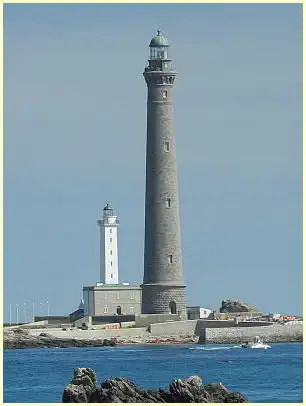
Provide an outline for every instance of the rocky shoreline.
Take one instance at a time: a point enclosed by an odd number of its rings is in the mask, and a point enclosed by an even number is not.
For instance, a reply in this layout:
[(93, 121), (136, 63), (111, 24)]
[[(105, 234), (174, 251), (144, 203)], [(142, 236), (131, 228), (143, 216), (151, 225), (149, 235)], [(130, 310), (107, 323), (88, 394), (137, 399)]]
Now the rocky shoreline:
[(126, 378), (118, 377), (102, 382), (101, 386), (97, 386), (97, 381), (95, 372), (89, 368), (76, 368), (71, 382), (64, 390), (62, 400), (63, 403), (243, 403), (248, 402), (247, 398), (239, 392), (231, 392), (221, 383), (217, 383), (203, 384), (202, 379), (198, 376), (192, 376), (186, 379), (175, 379), (169, 386), (169, 392), (163, 389), (155, 390), (147, 390), (137, 387), (134, 382)]
[(198, 341), (198, 337), (194, 336), (164, 337), (154, 337), (138, 339), (124, 338), (125, 337), (119, 338), (113, 337), (108, 339), (104, 338), (100, 339), (91, 339), (59, 338), (47, 333), (42, 332), (37, 336), (33, 336), (28, 333), (28, 331), (20, 329), (16, 329), (4, 334), (4, 349), (44, 348), (58, 348), (81, 347), (97, 347), (121, 345), (128, 345), (161, 344), (172, 344), (195, 343)]
[(59, 338), (55, 337), (50, 334), (42, 332), (39, 336), (33, 336), (29, 335), (26, 331), (22, 330), (15, 330), (13, 334), (4, 334), (4, 349), (13, 349), (36, 348), (58, 348), (81, 347), (93, 347), (112, 346), (116, 346), (116, 341), (109, 339), (100, 339), (90, 340), (86, 339), (82, 340), (78, 339), (63, 338)]

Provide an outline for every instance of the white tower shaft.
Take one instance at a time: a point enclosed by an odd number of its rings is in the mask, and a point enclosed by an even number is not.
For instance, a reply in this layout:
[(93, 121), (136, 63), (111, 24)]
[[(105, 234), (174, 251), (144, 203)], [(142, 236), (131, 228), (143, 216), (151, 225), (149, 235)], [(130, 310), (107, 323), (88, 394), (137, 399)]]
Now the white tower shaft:
[(117, 229), (118, 223), (117, 216), (113, 215), (113, 211), (108, 205), (104, 208), (103, 215), (103, 219), (98, 221), (98, 224), (100, 228), (100, 281), (105, 284), (119, 284), (118, 269), (118, 257), (117, 234)]

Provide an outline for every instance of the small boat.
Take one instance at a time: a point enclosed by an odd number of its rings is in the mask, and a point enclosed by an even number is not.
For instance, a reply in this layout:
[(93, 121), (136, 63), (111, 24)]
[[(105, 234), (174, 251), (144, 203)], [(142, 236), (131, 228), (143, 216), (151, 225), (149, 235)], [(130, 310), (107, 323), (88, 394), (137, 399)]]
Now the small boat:
[(272, 347), (267, 344), (262, 342), (259, 336), (256, 336), (253, 342), (249, 342), (241, 344), (241, 348), (245, 348), (260, 349), (267, 349)]

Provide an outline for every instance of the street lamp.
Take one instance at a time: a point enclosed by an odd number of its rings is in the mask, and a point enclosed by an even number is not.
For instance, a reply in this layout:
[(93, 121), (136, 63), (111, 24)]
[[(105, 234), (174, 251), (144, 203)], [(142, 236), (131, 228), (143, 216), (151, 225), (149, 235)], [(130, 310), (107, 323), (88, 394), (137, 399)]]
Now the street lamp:
[(35, 303), (33, 300), (32, 305), (32, 313), (33, 323), (35, 320)]
[(18, 326), (19, 322), (19, 312), (18, 314), (19, 309), (19, 305), (17, 303), (16, 306), (16, 323)]
[(10, 327), (12, 323), (12, 313), (11, 304), (9, 304), (9, 323)]
[(47, 314), (49, 318), (50, 315), (50, 304), (48, 300), (46, 301), (47, 307)]
[(39, 307), (40, 311), (39, 309), (40, 317), (42, 314), (41, 308), (43, 308), (44, 304), (43, 302), (39, 302)]
[(27, 323), (27, 319), (26, 308), (27, 304), (25, 301), (23, 305), (24, 307), (24, 321), (25, 325)]

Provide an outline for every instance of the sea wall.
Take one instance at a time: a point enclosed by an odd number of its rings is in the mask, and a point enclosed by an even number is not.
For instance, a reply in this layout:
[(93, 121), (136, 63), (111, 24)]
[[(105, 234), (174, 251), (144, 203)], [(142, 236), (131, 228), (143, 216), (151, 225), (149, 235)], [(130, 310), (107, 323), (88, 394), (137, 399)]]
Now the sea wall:
[(233, 320), (198, 320), (196, 326), (195, 331), (195, 335), (200, 336), (201, 334), (201, 330), (205, 328), (219, 328), (240, 327), (238, 328), (245, 327), (254, 327), (271, 325), (274, 323), (262, 321), (241, 321), (237, 322)]
[(216, 314), (216, 318), (219, 320), (227, 320), (230, 318), (235, 319), (233, 318), (239, 317), (240, 320), (248, 320), (254, 318), (260, 318), (263, 316), (263, 312), (239, 312), (223, 313), (217, 312)]
[(149, 330), (152, 335), (170, 335), (183, 334), (194, 335), (201, 336), (201, 331), (205, 328), (217, 328), (236, 327), (236, 326), (240, 328), (248, 326), (261, 326), (272, 325), (268, 322), (239, 322), (238, 325), (235, 321), (207, 320), (187, 320), (185, 321), (170, 321), (162, 323), (156, 323), (150, 324)]
[(35, 316), (34, 321), (37, 322), (45, 321), (49, 325), (58, 325), (70, 323), (70, 317), (68, 316)]
[(157, 335), (155, 336), (161, 335), (161, 336), (165, 335), (188, 334), (192, 335), (194, 333), (197, 322), (197, 320), (188, 320), (186, 321), (180, 321), (168, 322), (164, 323), (150, 324), (149, 330), (152, 335)]
[[(9, 326), (4, 327), (4, 331), (12, 330), (17, 329), (21, 329), (19, 328), (25, 329), (26, 327), (26, 329), (43, 327), (48, 325), (48, 322), (45, 320), (41, 320), (43, 321), (38, 321), (30, 323), (22, 324), (20, 326), (20, 324)], [(42, 331), (41, 329), (40, 331)]]
[[(79, 339), (83, 340), (89, 339), (89, 340), (109, 338), (115, 337), (118, 338), (142, 338), (150, 334), (146, 330), (146, 328), (137, 328), (113, 329), (107, 330), (103, 329), (95, 330), (81, 330), (77, 329), (65, 330), (54, 328), (45, 328), (42, 332), (50, 334), (55, 337), (60, 338)], [(37, 330), (29, 330), (29, 334), (33, 336), (38, 336), (42, 331), (41, 329)]]
[[(65, 330), (54, 328), (45, 328), (43, 331), (52, 335), (59, 338), (87, 339), (104, 338), (109, 338), (113, 337), (120, 338), (138, 338), (148, 336), (157, 336), (186, 335), (193, 335), (197, 321), (195, 320), (191, 320), (187, 321), (177, 321), (172, 322), (151, 324), (149, 328), (149, 333), (147, 327), (138, 327), (114, 329), (107, 330), (103, 329), (91, 330), (87, 330), (71, 329)], [(39, 335), (42, 331), (41, 329), (34, 329), (28, 332), (32, 335)]]
[(200, 335), (198, 343), (201, 344), (207, 344), (211, 343), (216, 344), (234, 344), (246, 341), (251, 341), (257, 335), (267, 342), (278, 342), (303, 341), (303, 324), (289, 325), (274, 324), (269, 326), (251, 327), (242, 327), (220, 328), (208, 328), (202, 329)]

